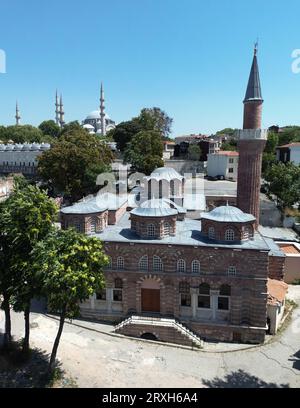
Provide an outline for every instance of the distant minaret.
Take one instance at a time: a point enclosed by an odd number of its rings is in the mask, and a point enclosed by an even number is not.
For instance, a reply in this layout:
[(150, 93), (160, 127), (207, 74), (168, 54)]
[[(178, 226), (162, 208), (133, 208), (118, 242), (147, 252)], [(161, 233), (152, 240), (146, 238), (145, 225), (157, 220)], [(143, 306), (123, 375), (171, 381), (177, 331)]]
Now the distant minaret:
[(60, 107), (58, 94), (56, 89), (56, 95), (55, 108), (56, 106), (55, 113), (55, 118), (56, 124), (60, 126)]
[(267, 130), (261, 129), (262, 110), (263, 100), (262, 96), (257, 58), (257, 45), (255, 43), (254, 54), (244, 102), (244, 114), (243, 129), (238, 131), (239, 138), (238, 143), (239, 158), (237, 190), (237, 206), (243, 211), (251, 214), (256, 217), (256, 228), (259, 224), (259, 210), (262, 160), (262, 155), (267, 139)]
[(104, 92), (102, 82), (101, 84), (100, 101), (100, 112), (101, 130), (101, 136), (105, 136), (106, 132), (105, 114), (105, 108), (104, 101), (105, 103), (104, 96)]
[(60, 117), (59, 121), (60, 123), (60, 127), (63, 127), (65, 123), (64, 120), (64, 112), (65, 114), (63, 104), (62, 95), (60, 95)]
[(20, 124), (20, 120), (21, 118), (18, 105), (18, 102), (16, 102), (16, 113), (15, 117), (16, 121), (16, 126), (19, 126)]

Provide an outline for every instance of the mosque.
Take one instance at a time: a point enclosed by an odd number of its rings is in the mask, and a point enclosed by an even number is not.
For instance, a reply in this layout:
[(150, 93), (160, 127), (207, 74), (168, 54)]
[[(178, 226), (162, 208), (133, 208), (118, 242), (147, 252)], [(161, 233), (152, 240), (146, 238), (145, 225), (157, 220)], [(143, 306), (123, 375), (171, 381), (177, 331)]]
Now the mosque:
[(105, 104), (103, 84), (101, 84), (100, 99), (100, 109), (93, 111), (83, 120), (82, 124), (84, 129), (86, 129), (89, 133), (96, 134), (103, 136), (105, 136), (107, 132), (115, 128), (116, 124), (113, 120), (109, 118), (109, 117), (105, 111)]
[[(287, 286), (283, 281), (285, 266), (285, 255), (275, 241), (261, 235), (258, 229), (259, 221), (259, 197), (262, 154), (267, 138), (267, 130), (261, 129), (262, 99), (256, 47), (244, 102), (244, 126), (238, 133), (238, 146), (240, 157), (238, 172), (237, 207), (227, 205), (217, 207), (211, 211), (201, 213), (200, 219), (189, 218), (182, 199), (185, 187), (184, 179), (172, 169), (162, 168), (156, 169), (149, 178), (144, 179), (144, 200), (135, 208), (130, 208), (126, 196), (105, 193), (99, 196), (87, 198), (71, 206), (61, 209), (61, 228), (72, 227), (88, 235), (98, 237), (103, 243), (103, 248), (110, 261), (105, 271), (106, 287), (79, 305), (82, 317), (115, 322), (115, 332), (125, 335), (200, 347), (205, 340), (228, 341), (250, 343), (262, 343), (267, 332), (275, 333), (283, 313)], [(92, 125), (104, 132), (104, 101)], [(156, 198), (149, 187), (150, 180), (158, 184), (159, 194)], [(159, 192), (168, 191), (168, 196)]]

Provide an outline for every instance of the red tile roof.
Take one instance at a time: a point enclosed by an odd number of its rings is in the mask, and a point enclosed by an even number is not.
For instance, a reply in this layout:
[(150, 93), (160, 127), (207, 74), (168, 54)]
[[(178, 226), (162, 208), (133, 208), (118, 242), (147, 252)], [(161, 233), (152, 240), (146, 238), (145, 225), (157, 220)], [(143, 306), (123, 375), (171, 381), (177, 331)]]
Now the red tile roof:
[(239, 153), (235, 151), (219, 151), (216, 153), (220, 155), (233, 156), (238, 157), (239, 155)]
[(276, 302), (282, 302), (285, 298), (288, 289), (288, 285), (285, 282), (273, 279), (268, 279), (267, 285), (268, 295), (268, 304), (276, 304)]

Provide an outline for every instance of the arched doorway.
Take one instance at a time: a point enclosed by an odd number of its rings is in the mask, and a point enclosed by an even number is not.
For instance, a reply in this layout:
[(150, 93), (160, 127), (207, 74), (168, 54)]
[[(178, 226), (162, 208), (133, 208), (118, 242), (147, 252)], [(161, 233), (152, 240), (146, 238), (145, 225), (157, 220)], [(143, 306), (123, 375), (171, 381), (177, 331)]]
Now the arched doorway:
[(149, 340), (156, 341), (158, 340), (156, 336), (152, 333), (146, 332), (148, 333), (143, 333), (141, 336), (142, 340), (143, 339)]
[(153, 279), (147, 279), (142, 282), (141, 289), (141, 306), (142, 312), (146, 312), (159, 313), (160, 311), (160, 283)]

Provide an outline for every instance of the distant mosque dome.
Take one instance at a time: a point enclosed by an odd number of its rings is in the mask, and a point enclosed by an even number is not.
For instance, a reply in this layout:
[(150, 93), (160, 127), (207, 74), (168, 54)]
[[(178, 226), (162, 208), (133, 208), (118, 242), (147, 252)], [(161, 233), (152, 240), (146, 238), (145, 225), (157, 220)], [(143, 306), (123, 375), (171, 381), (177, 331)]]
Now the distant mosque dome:
[[(104, 100), (104, 94), (102, 85), (101, 85), (100, 108), (99, 110), (95, 110), (89, 113), (86, 117), (82, 122), (82, 126), (90, 133), (94, 133), (99, 134), (103, 136), (106, 135), (107, 131), (114, 129), (116, 125), (115, 121), (112, 120), (105, 111)], [(101, 110), (104, 114), (104, 122), (102, 125)]]

